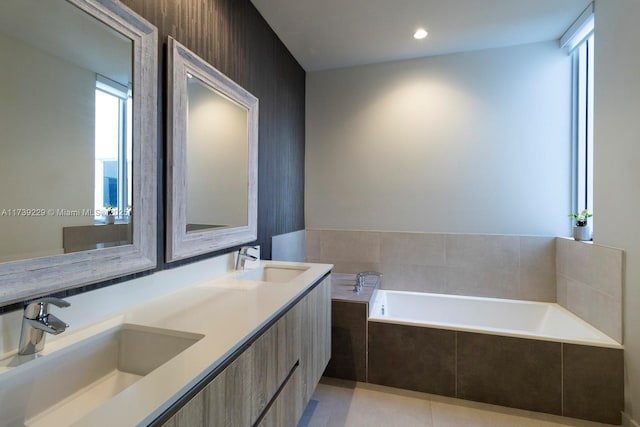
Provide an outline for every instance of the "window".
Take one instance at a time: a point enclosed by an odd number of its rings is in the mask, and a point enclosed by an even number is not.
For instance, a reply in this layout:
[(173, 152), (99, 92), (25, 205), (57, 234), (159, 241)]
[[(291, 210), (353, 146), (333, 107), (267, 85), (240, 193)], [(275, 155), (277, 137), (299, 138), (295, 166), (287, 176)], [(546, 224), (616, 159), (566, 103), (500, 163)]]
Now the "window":
[(131, 131), (131, 92), (127, 87), (98, 75), (96, 83), (95, 100), (95, 188), (94, 209), (96, 221), (101, 221), (103, 211), (107, 205), (115, 208), (116, 219), (123, 219), (127, 209), (132, 204), (131, 195), (131, 165), (132, 159), (131, 142), (132, 138)]
[(593, 112), (594, 84), (593, 80), (594, 72), (594, 35), (592, 34), (574, 50), (574, 73), (576, 96), (574, 103), (575, 112), (574, 119), (576, 128), (575, 135), (574, 161), (575, 165), (575, 202), (576, 212), (586, 209), (593, 213), (593, 141)]
[(569, 28), (560, 39), (560, 46), (568, 50), (573, 58), (573, 185), (572, 204), (573, 212), (579, 212), (585, 209), (593, 213), (593, 170), (594, 148), (593, 132), (594, 62), (595, 45), (593, 4), (590, 4)]

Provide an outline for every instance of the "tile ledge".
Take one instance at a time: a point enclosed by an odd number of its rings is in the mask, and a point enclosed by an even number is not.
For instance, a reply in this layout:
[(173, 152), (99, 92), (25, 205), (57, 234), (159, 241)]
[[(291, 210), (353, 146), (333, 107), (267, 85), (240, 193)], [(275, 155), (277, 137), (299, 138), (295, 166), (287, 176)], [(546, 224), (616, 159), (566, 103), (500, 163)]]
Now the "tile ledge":
[(595, 241), (576, 241), (574, 238), (565, 236), (557, 236), (556, 239), (567, 241), (575, 242), (578, 244), (584, 244), (596, 246), (620, 251), (625, 251), (625, 249), (610, 245), (602, 244)]

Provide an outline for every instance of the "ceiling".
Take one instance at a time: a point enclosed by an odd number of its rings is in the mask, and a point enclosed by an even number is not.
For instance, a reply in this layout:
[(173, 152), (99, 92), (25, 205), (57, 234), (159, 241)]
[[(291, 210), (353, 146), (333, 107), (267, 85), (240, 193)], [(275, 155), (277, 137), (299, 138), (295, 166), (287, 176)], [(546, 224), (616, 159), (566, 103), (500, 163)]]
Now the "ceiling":
[[(450, 53), (516, 45), (558, 39), (588, 5), (592, 0), (251, 0), (262, 15), (305, 70), (314, 71)], [(425, 40), (415, 40), (412, 36), (417, 27), (423, 27), (430, 33)]]

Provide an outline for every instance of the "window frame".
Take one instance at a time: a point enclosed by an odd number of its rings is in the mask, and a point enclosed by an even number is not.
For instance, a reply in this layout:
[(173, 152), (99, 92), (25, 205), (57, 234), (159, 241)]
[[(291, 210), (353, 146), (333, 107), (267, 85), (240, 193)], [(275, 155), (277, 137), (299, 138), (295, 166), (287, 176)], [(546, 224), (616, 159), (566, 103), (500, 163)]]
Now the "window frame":
[[(118, 102), (118, 132), (117, 179), (117, 208), (115, 214), (117, 220), (125, 220), (128, 206), (132, 204), (130, 199), (131, 193), (129, 189), (129, 185), (131, 173), (129, 163), (133, 160), (127, 156), (131, 151), (131, 124), (132, 118), (131, 114), (132, 92), (130, 88), (118, 83), (98, 74), (96, 77), (96, 90), (117, 98)], [(100, 209), (96, 209), (95, 216), (96, 223), (102, 223), (102, 206)], [(104, 199), (104, 187), (103, 192), (101, 199)]]
[(585, 209), (593, 214), (593, 185), (594, 171), (593, 162), (594, 156), (593, 109), (594, 84), (593, 80), (594, 74), (594, 64), (595, 42), (593, 31), (591, 31), (585, 39), (575, 46), (572, 52), (573, 60), (573, 159), (572, 207), (574, 212), (580, 212)]

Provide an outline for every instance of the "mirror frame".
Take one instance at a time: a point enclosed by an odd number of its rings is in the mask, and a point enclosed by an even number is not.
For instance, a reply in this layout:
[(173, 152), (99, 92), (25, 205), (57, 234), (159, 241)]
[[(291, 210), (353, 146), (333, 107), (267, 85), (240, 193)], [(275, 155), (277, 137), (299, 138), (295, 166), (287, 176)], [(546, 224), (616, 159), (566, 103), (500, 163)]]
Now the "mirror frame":
[(24, 260), (11, 261), (0, 264), (0, 304), (7, 304), (155, 268), (157, 255), (156, 241), (157, 217), (157, 79), (157, 45), (158, 41), (157, 28), (125, 6), (118, 0), (65, 0), (71, 5), (80, 9), (132, 41), (133, 89), (134, 87), (132, 132), (133, 138), (133, 180), (132, 184), (133, 210), (133, 240), (132, 244)]
[[(171, 37), (168, 37), (167, 126), (168, 143), (167, 154), (167, 188), (169, 189), (167, 199), (167, 210), (166, 259), (170, 262), (251, 242), (257, 240), (257, 179), (258, 157), (258, 99), (218, 70)], [(248, 110), (248, 145), (249, 143), (247, 226), (186, 232), (186, 159), (188, 96), (187, 87), (187, 73), (199, 79), (210, 87), (244, 107)]]

